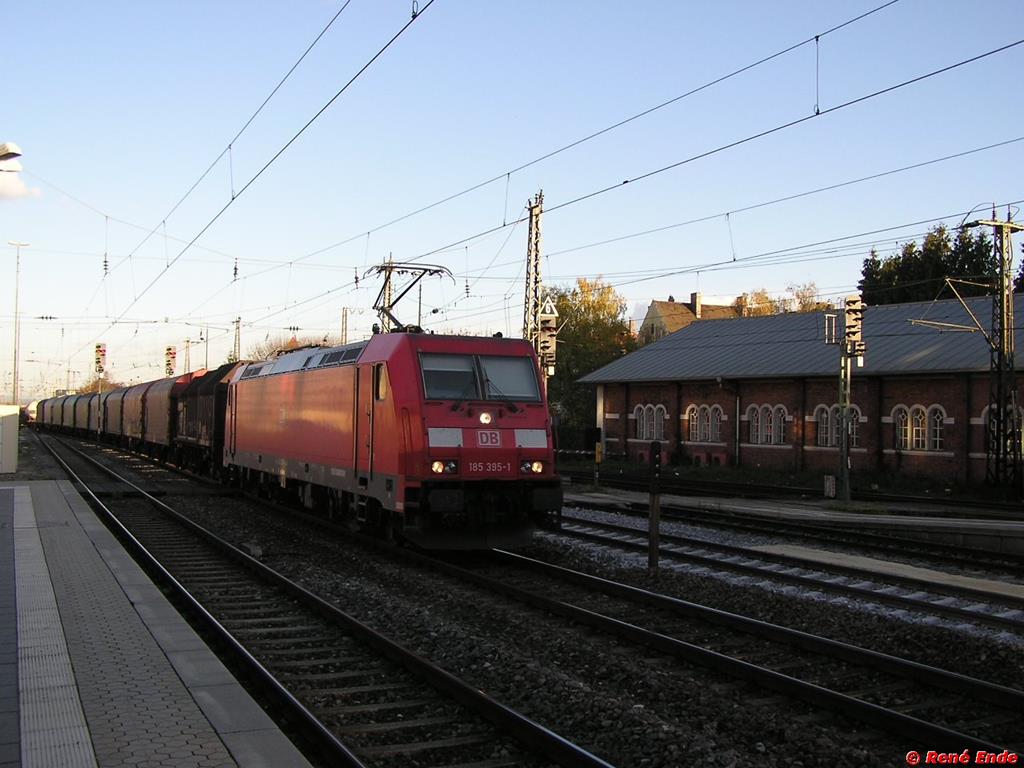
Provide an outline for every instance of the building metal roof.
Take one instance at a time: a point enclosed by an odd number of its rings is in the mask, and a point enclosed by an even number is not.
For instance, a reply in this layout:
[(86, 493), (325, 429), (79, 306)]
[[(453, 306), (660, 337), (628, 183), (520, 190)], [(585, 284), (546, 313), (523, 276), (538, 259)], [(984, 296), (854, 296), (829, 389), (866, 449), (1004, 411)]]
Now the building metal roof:
[[(579, 379), (590, 384), (714, 379), (719, 378), (752, 378), (837, 376), (839, 371), (839, 348), (825, 343), (825, 311), (699, 321), (615, 361)], [(866, 307), (864, 314), (863, 337), (866, 344), (864, 367), (855, 369), (855, 375), (892, 375), (941, 372), (982, 372), (990, 369), (990, 348), (982, 332), (959, 332), (912, 325), (910, 320), (923, 319), (975, 327), (971, 317), (957, 299)], [(992, 297), (976, 297), (965, 301), (987, 332), (992, 318)], [(1024, 294), (1015, 295), (1015, 317), (1024, 312)], [(1015, 330), (1016, 348), (1023, 349), (1024, 333)], [(837, 308), (838, 322), (837, 334), (841, 339), (843, 311)]]

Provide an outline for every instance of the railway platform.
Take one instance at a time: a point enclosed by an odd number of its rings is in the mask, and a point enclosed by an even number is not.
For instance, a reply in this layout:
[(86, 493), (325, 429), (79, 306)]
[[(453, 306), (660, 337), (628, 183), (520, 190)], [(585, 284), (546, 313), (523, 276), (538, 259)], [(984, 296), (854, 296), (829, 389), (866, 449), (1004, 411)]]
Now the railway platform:
[(62, 480), (0, 481), (0, 768), (104, 768), (122, 766), (238, 766), (246, 768), (310, 765), (182, 618), (91, 510), (69, 481)]
[[(887, 509), (883, 504), (854, 502), (843, 509), (839, 502), (802, 500), (766, 500), (661, 494), (661, 507), (698, 511), (705, 514), (748, 517), (769, 520), (774, 519), (847, 529), (855, 529), (997, 553), (1024, 554), (1024, 511), (1020, 520), (972, 518), (968, 519), (919, 513), (911, 516)], [(636, 491), (608, 488), (595, 489), (571, 485), (564, 488), (564, 499), (567, 504), (592, 505), (607, 508), (646, 508), (649, 502), (649, 494)]]

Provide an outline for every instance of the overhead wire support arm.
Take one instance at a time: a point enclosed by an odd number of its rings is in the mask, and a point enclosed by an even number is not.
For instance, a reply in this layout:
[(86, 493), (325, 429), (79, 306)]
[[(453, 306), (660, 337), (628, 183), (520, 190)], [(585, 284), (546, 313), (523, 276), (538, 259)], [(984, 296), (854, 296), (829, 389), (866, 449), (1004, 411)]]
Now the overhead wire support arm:
[(982, 287), (995, 288), (992, 284), (960, 280), (952, 280), (947, 277), (945, 281), (970, 317), (974, 323), (975, 328), (968, 325), (921, 319), (914, 319), (910, 320), (911, 325), (934, 328), (943, 331), (968, 332), (976, 332), (980, 331), (988, 343), (992, 345), (992, 339), (980, 322), (970, 307), (956, 289), (954, 282)]

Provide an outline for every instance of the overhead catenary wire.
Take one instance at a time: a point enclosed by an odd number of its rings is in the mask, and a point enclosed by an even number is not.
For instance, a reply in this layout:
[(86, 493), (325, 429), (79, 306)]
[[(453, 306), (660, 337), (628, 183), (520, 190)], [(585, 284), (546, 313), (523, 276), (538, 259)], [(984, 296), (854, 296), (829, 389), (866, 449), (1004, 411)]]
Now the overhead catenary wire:
[[(555, 255), (553, 254), (548, 254), (551, 255)], [(288, 263), (292, 263), (294, 262), (290, 262)], [(549, 208), (549, 210), (550, 210), (550, 209)], [(514, 223), (514, 222), (513, 221), (513, 223)], [(478, 278), (478, 280), (479, 280), (479, 279)]]
[[(999, 148), (1024, 141), (1022, 136), (955, 153), (848, 180), (723, 211), (578, 246), (552, 251), (547, 254), (549, 258), (687, 226), (783, 203), (865, 182), (870, 181)], [(278, 267), (294, 264), (298, 259), (277, 263), (273, 267), (247, 275), (239, 279), (248, 280), (261, 276)], [(229, 286), (225, 286), (200, 303), (193, 311), (202, 307)], [(522, 218), (509, 224), (510, 230), (505, 240), (506, 245), (517, 225), (526, 219)], [(485, 272), (494, 266), (494, 262), (504, 246), (481, 272)], [(496, 265), (520, 264), (521, 259)], [(482, 274), (475, 277), (474, 284), (482, 279), (487, 279)], [(649, 270), (660, 275), (663, 270)], [(495, 277), (496, 281), (508, 279), (503, 277)], [(447, 250), (460, 250), (455, 246)], [(343, 266), (337, 269), (347, 269)]]
[[(184, 203), (226, 155), (230, 155), (232, 146), (245, 132), (253, 122), (319, 41), (349, 5), (352, 0), (346, 0), (340, 8), (309, 45), (287, 72), (219, 154), (163, 218), (164, 223)], [(140, 243), (133, 248), (129, 256), (142, 247), (159, 228), (159, 224), (151, 229)], [(232, 200), (235, 197), (232, 181)]]
[[(741, 67), (685, 92), (524, 163), (491, 179), (373, 228), (365, 233), (367, 240), (371, 233), (379, 230), (448, 201), (503, 177), (508, 181), (511, 175), (557, 155), (725, 81), (862, 20), (896, 4), (899, 0), (891, 0), (876, 7), (814, 35)], [(345, 4), (306, 51), (232, 140), (234, 143), (309, 51), (349, 3)], [(289, 266), (342, 244), (337, 243), (286, 262), (280, 262), (246, 277), (257, 277), (285, 266)], [(219, 290), (195, 309), (198, 309), (217, 295)], [(361, 234), (342, 242), (349, 242), (365, 235)], [(195, 242), (194, 238), (183, 251)], [(437, 249), (434, 253), (442, 252), (446, 249)], [(153, 282), (160, 279), (161, 273)], [(135, 297), (137, 302), (141, 294)], [(143, 292), (148, 291), (151, 284)]]
[[(607, 193), (654, 177), (694, 162), (752, 142), (881, 96), (993, 56), (1024, 44), (1024, 38), (940, 68), (849, 100), (821, 111), (817, 114), (811, 113), (750, 135), (634, 176), (613, 184), (608, 185), (559, 203), (545, 207), (545, 215), (574, 206)], [(503, 229), (507, 226), (525, 221), (528, 217), (522, 216), (516, 220), (507, 224), (491, 227), (422, 253), (406, 261), (415, 261), (426, 258), (448, 249), (458, 247)]]
[(237, 194), (222, 207), (178, 253), (162, 271), (140, 292), (135, 292), (135, 296), (111, 325), (115, 323), (137, 303), (170, 269), (213, 224), (254, 184), (320, 116), (381, 56), (432, 6), (435, 0), (428, 0), (425, 5), (388, 40), (296, 133), (238, 190)]
[(301, 261), (342, 246), (390, 227), (502, 180), (506, 180), (506, 199), (503, 226), (516, 223), (507, 221), (508, 185), (512, 175), (573, 149), (665, 108), (720, 84), (805, 46), (818, 38), (827, 36), (896, 4), (900, 0), (890, 0), (881, 5), (823, 31), (715, 78), (680, 94), (602, 128), (491, 177), (363, 231), (312, 251), (296, 259)]

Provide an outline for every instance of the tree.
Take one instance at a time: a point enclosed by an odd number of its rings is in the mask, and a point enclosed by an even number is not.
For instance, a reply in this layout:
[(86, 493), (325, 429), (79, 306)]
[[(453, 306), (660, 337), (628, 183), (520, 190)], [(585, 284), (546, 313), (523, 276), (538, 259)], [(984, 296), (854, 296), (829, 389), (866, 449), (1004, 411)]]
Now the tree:
[(760, 288), (736, 297), (732, 304), (740, 316), (764, 316), (789, 312), (811, 312), (829, 308), (828, 304), (818, 300), (818, 290), (814, 281), (802, 285), (790, 284), (787, 290), (789, 297), (773, 298), (766, 288)]
[(262, 360), (270, 358), (279, 352), (309, 346), (331, 346), (336, 343), (327, 335), (320, 337), (309, 335), (300, 336), (280, 333), (274, 336), (267, 336), (264, 340), (252, 343), (248, 346), (245, 359), (252, 360)]
[(762, 316), (778, 314), (783, 311), (780, 300), (773, 298), (765, 288), (760, 288), (751, 292), (742, 294), (734, 300), (734, 306), (740, 316)]
[(862, 274), (858, 287), (866, 304), (874, 305), (933, 300), (944, 292), (946, 277), (956, 281), (957, 291), (963, 296), (983, 295), (992, 292), (996, 268), (991, 241), (985, 229), (976, 232), (960, 228), (952, 241), (946, 227), (940, 224), (927, 233), (919, 246), (914, 240), (903, 245), (898, 253), (881, 259), (874, 249), (863, 263)]
[(549, 402), (559, 419), (559, 438), (561, 447), (583, 447), (584, 431), (594, 425), (596, 409), (596, 391), (593, 386), (576, 384), (579, 378), (636, 349), (637, 342), (630, 332), (626, 317), (627, 303), (611, 286), (601, 281), (578, 278), (574, 288), (556, 287), (549, 292), (558, 312), (560, 328), (557, 339), (556, 372), (548, 383)]
[(101, 389), (100, 385), (102, 384), (102, 391), (107, 392), (127, 386), (123, 383), (112, 379), (102, 378), (95, 375), (76, 391), (80, 394), (96, 393)]

